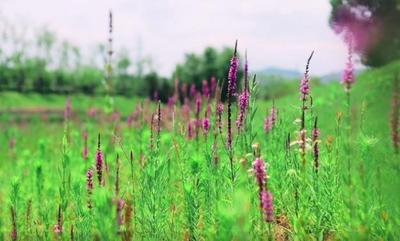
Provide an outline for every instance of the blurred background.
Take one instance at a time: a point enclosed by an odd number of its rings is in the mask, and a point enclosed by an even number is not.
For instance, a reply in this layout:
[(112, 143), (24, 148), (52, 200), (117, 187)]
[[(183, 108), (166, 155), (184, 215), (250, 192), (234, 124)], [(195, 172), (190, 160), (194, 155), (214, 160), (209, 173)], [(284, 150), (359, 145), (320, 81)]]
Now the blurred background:
[(115, 94), (125, 96), (153, 97), (156, 91), (164, 102), (173, 91), (175, 79), (201, 87), (202, 80), (214, 77), (220, 80), (226, 78), (235, 40), (239, 42), (238, 47), (242, 65), (245, 50), (248, 56), (250, 72), (258, 75), (258, 79), (265, 91), (260, 91), (265, 99), (275, 98), (295, 92), (298, 88), (298, 80), (301, 76), (307, 57), (311, 51), (315, 50), (311, 71), (315, 85), (340, 80), (342, 70), (345, 66), (348, 50), (343, 32), (351, 32), (355, 36), (354, 51), (358, 54), (355, 59), (357, 71), (361, 71), (367, 67), (379, 67), (400, 57), (399, 43), (400, 3), (396, 0), (379, 1), (375, 0), (309, 0), (305, 1), (291, 0), (257, 0), (243, 1), (239, 0), (225, 1), (206, 0), (200, 1), (174, 0), (132, 1), (121, 0), (111, 1), (100, 0), (96, 1), (66, 0), (61, 1), (41, 0), (34, 1), (22, 0), (1, 0), (0, 5), (0, 91), (25, 93), (102, 95), (106, 92), (104, 82), (108, 57), (109, 20), (108, 11), (113, 12), (112, 54), (111, 62)]

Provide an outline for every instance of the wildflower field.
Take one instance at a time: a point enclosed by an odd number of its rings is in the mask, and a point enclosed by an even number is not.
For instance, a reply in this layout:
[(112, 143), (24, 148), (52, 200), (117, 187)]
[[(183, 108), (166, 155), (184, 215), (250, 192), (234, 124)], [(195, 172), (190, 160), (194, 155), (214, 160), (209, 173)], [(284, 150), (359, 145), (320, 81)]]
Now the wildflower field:
[[(379, 67), (369, 68), (358, 75), (353, 58), (364, 42), (370, 22), (362, 18), (362, 25), (357, 25), (345, 18), (340, 24), (347, 27), (345, 41), (348, 52), (344, 61), (341, 80), (324, 83), (312, 78), (314, 59), (319, 50), (304, 54), (304, 73), (296, 77), (295, 85), (296, 93), (286, 91), (273, 99), (264, 93), (269, 91), (250, 63), (252, 58), (237, 40), (233, 49), (222, 50), (221, 57), (229, 53), (229, 60), (225, 61), (210, 47), (204, 55), (215, 53), (215, 66), (203, 61), (211, 75), (196, 80), (164, 79), (155, 74), (130, 76), (123, 61), (113, 62), (113, 16), (110, 10), (108, 22), (108, 43), (104, 50), (104, 72), (92, 66), (53, 69), (49, 59), (31, 58), (26, 54), (26, 70), (17, 55), (15, 63), (0, 65), (0, 240), (189, 240), (317, 240), (322, 241), (345, 240), (400, 240), (400, 133), (400, 61), (391, 61)], [(178, 65), (175, 74), (190, 76), (184, 64)], [(146, 83), (143, 91), (127, 80), (139, 80)], [(199, 70), (192, 66), (195, 55), (185, 63), (195, 72)], [(134, 97), (128, 96), (131, 87), (137, 92)], [(214, 72), (223, 72), (223, 78), (216, 78)], [(338, 15), (358, 14), (352, 10)], [(153, 82), (164, 81), (153, 89)], [(75, 69), (80, 76), (73, 79)], [(41, 72), (33, 71), (41, 66)]]
[[(221, 90), (216, 80), (204, 81), (202, 89), (191, 88), (188, 92), (177, 81), (174, 95), (168, 104), (142, 99), (116, 98), (108, 97), (19, 95), (14, 93), (2, 93), (0, 151), (0, 240), (397, 240), (399, 236), (400, 214), (398, 137), (399, 93), (396, 80), (399, 63), (368, 71), (357, 77), (357, 83), (333, 83), (313, 88), (308, 72), (313, 70), (311, 55), (303, 77), (299, 76), (300, 93), (268, 102), (258, 101), (257, 79), (248, 68), (247, 59), (240, 59), (234, 55), (229, 65), (227, 101), (220, 101)], [(27, 116), (12, 112), (13, 108), (25, 106), (38, 107), (48, 102), (56, 111), (35, 113)], [(237, 79), (236, 72), (241, 66), (238, 61), (244, 62), (244, 79)]]

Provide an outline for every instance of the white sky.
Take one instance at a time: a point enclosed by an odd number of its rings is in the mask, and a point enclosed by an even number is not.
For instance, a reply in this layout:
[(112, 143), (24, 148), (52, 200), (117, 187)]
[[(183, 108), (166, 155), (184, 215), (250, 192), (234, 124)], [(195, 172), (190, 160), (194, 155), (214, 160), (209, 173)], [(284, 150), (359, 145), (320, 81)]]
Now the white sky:
[(0, 13), (12, 19), (16, 19), (28, 25), (37, 26), (45, 25), (57, 34), (59, 38), (66, 39), (86, 49), (107, 39), (107, 23), (108, 9), (112, 9), (114, 14), (114, 40), (117, 47), (126, 46), (132, 57), (137, 56), (138, 39), (142, 39), (143, 55), (152, 55), (156, 69), (164, 75), (170, 75), (176, 63), (181, 62), (187, 52), (200, 52), (207, 46), (221, 47), (226, 46), (233, 46), (235, 39), (239, 40), (239, 50), (244, 51), (247, 47), (250, 70), (256, 70), (271, 66), (303, 70), (306, 59), (312, 50), (316, 51), (311, 66), (312, 74), (325, 74), (343, 69), (346, 58), (346, 48), (339, 37), (335, 35), (328, 25), (330, 6), (328, 0), (135, 0), (0, 0)]

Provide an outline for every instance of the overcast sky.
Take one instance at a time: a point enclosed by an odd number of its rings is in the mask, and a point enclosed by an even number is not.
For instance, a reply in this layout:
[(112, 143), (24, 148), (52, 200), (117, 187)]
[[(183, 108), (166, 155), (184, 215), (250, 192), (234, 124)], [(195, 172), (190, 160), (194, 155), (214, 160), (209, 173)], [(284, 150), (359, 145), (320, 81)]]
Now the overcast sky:
[(181, 62), (187, 52), (200, 52), (207, 46), (221, 47), (233, 45), (238, 38), (240, 51), (247, 49), (251, 71), (271, 66), (303, 70), (307, 56), (314, 49), (316, 53), (311, 66), (312, 74), (325, 74), (343, 69), (346, 56), (346, 48), (341, 39), (332, 32), (328, 25), (330, 6), (328, 0), (184, 0), (57, 0), (0, 0), (0, 12), (9, 18), (35, 26), (45, 26), (57, 33), (58, 37), (66, 39), (86, 49), (95, 44), (107, 41), (107, 11), (111, 8), (114, 14), (115, 43), (117, 47), (126, 46), (132, 58), (137, 56), (138, 39), (142, 41), (143, 55), (152, 55), (156, 69), (166, 76), (171, 73), (176, 63)]

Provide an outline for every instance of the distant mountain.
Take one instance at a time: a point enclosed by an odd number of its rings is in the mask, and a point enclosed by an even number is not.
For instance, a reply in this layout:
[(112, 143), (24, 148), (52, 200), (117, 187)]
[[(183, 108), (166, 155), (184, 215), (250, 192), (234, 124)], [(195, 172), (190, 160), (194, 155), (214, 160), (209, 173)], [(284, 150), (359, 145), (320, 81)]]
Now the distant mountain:
[(296, 70), (291, 69), (287, 69), (275, 67), (268, 67), (257, 72), (257, 74), (264, 76), (267, 76), (278, 77), (287, 79), (300, 78), (298, 77), (302, 75), (302, 73)]
[[(340, 81), (342, 78), (343, 72), (332, 72), (332, 73), (320, 76), (320, 81), (324, 83), (332, 81)], [(362, 73), (365, 69), (357, 69), (356, 68), (355, 73), (356, 76)]]
[[(258, 71), (256, 74), (265, 79), (298, 79), (302, 77), (303, 73), (299, 71), (291, 69), (280, 68), (276, 67), (268, 67), (266, 68)], [(342, 72), (340, 71), (336, 71), (338, 72), (334, 72), (324, 75), (320, 76), (316, 76), (312, 75), (312, 77), (319, 77), (322, 83), (323, 82), (324, 83), (332, 81), (337, 81), (341, 80), (342, 76)], [(361, 74), (365, 69), (357, 69), (355, 72), (356, 76), (357, 75)]]

